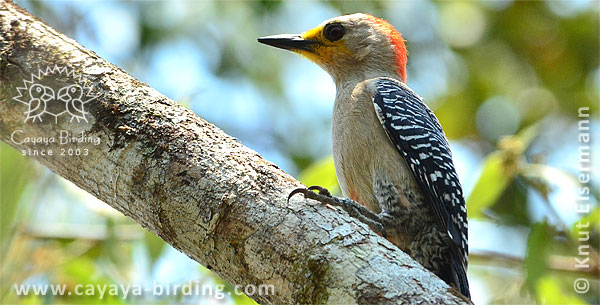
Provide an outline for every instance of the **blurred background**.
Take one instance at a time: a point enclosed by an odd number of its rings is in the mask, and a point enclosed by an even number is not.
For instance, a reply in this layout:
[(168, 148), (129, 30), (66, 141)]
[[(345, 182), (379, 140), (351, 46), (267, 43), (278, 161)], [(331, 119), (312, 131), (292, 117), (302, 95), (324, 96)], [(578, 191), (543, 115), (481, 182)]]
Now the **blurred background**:
[[(22, 7), (122, 69), (199, 114), (305, 183), (337, 189), (331, 154), (330, 128), (335, 89), (330, 77), (317, 66), (292, 53), (258, 44), (256, 38), (263, 35), (300, 32), (318, 25), (322, 20), (343, 14), (363, 12), (387, 19), (404, 35), (409, 51), (407, 84), (421, 95), (438, 116), (449, 138), (459, 176), (468, 197), (470, 256), (468, 272), (475, 304), (599, 304), (599, 244), (598, 175), (583, 186), (577, 177), (590, 171), (580, 167), (580, 154), (587, 144), (579, 141), (579, 108), (589, 106), (591, 135), (599, 136), (598, 103), (600, 96), (599, 35), (599, 2), (594, 0), (558, 1), (395, 1), (171, 1), (129, 2), (109, 1), (15, 1)], [(13, 284), (75, 283), (152, 285), (154, 281), (167, 284), (184, 284), (192, 280), (229, 291), (234, 289), (215, 275), (103, 203), (2, 143), (1, 148), (1, 195), (0, 304), (99, 304), (255, 304), (246, 296), (165, 296), (156, 298), (124, 299), (120, 297), (50, 296), (16, 297)], [(590, 187), (590, 213), (577, 213), (578, 198), (583, 187)], [(575, 293), (573, 283), (579, 277), (590, 281), (588, 293)], [(590, 257), (590, 269), (576, 269), (576, 258)], [(590, 151), (598, 164), (599, 141), (593, 141)], [(591, 244), (587, 255), (578, 254), (578, 245)], [(589, 228), (577, 229), (576, 223), (590, 223)], [(589, 241), (579, 241), (589, 232)]]

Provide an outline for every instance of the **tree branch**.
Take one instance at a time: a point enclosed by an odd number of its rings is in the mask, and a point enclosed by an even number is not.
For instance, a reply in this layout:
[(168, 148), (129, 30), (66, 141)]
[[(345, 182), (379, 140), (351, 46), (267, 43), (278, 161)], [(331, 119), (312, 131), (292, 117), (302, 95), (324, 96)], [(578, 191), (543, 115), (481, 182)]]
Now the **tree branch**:
[[(251, 296), (262, 304), (387, 304), (410, 303), (467, 304), (456, 292), (393, 245), (344, 213), (298, 197), (286, 204), (286, 195), (302, 184), (216, 127), (101, 58), (11, 3), (3, 1), (0, 5), (0, 138), (131, 218), (198, 262), (233, 284), (273, 284), (275, 295)], [(72, 85), (93, 89), (77, 99), (77, 88), (60, 90)], [(31, 89), (36, 84), (43, 85), (42, 90)], [(64, 144), (67, 133), (73, 140)]]

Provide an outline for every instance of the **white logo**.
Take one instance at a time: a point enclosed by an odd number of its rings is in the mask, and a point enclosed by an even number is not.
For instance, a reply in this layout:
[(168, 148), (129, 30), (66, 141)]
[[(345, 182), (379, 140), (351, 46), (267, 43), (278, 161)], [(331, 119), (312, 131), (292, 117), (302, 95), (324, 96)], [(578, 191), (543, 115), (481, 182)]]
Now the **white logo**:
[[(92, 87), (79, 85), (78, 83), (82, 83), (80, 74), (76, 74), (65, 67), (56, 66), (46, 68), (46, 70), (40, 69), (37, 75), (32, 74), (30, 80), (24, 79), (22, 88), (17, 86), (18, 96), (13, 97), (13, 99), (27, 106), (25, 122), (30, 120), (34, 122), (38, 121), (41, 122), (47, 117), (54, 117), (55, 123), (58, 121), (58, 117), (66, 113), (70, 116), (70, 123), (74, 120), (78, 122), (83, 121), (87, 122), (85, 104), (95, 99), (97, 96), (92, 94)], [(48, 82), (44, 82), (44, 77), (55, 75), (65, 76), (78, 82), (60, 87), (56, 92)]]

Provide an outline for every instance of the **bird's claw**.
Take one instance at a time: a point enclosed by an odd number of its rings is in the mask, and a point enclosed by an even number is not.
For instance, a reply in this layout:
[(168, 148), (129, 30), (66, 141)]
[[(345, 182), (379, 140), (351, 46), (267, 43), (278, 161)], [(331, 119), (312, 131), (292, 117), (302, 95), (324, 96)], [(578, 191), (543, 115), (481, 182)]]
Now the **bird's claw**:
[[(311, 186), (307, 188), (297, 188), (290, 193), (288, 197), (288, 203), (292, 196), (299, 194), (303, 194), (305, 198), (315, 200), (323, 203), (328, 206), (334, 207), (336, 206), (340, 207), (344, 210), (351, 216), (366, 224), (375, 232), (385, 237), (385, 232), (383, 222), (383, 218), (368, 209), (362, 205), (350, 199), (334, 197), (327, 189), (319, 186)], [(313, 191), (319, 192), (317, 194)]]
[(306, 188), (296, 188), (298, 189), (294, 189), (288, 196), (287, 201), (289, 204), (289, 201), (294, 195), (302, 193), (304, 196), (306, 196), (306, 192), (307, 192), (311, 191)]
[(313, 190), (317, 190), (319, 195), (327, 196), (328, 197), (332, 197), (332, 196), (328, 189), (324, 188), (323, 187), (314, 185), (315, 186), (312, 186), (308, 187), (308, 190), (315, 191)]
[[(327, 197), (333, 197), (329, 191), (327, 189), (320, 186), (311, 186), (307, 188), (298, 188), (293, 190), (289, 195), (287, 199), (287, 200), (289, 204), (289, 201), (294, 195), (299, 194), (303, 194), (305, 198), (308, 198), (317, 200), (319, 199), (311, 198), (318, 194), (319, 195)], [(314, 193), (314, 191), (317, 191), (317, 194)], [(312, 193), (312, 195), (309, 194)]]

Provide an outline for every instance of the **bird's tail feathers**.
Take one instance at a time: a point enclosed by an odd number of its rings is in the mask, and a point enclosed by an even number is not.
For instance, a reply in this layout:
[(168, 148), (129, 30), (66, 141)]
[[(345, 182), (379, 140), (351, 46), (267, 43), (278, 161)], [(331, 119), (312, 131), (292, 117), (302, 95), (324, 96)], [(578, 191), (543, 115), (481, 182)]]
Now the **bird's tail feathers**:
[(466, 297), (470, 299), (470, 292), (468, 280), (466, 271), (466, 267), (463, 263), (461, 258), (457, 257), (457, 255), (451, 251), (451, 259), (452, 271), (453, 283), (456, 289), (462, 293)]

